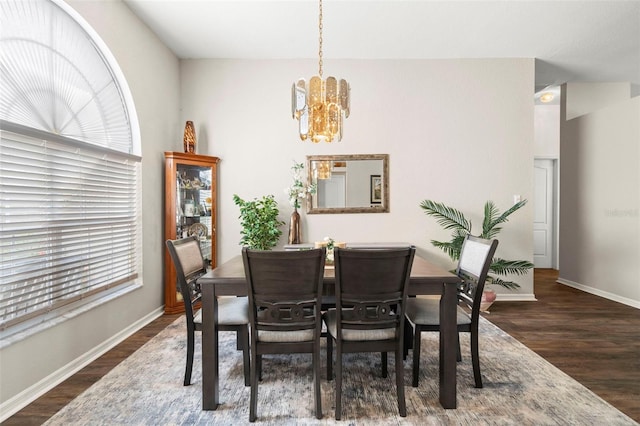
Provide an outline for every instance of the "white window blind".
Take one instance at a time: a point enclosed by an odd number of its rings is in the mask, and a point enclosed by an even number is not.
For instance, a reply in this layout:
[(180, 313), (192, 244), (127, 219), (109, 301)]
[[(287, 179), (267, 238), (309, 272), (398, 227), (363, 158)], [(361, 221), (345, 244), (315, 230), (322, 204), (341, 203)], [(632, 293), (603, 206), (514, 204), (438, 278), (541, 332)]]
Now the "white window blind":
[(78, 307), (90, 308), (95, 300), (107, 300), (106, 296), (140, 283), (142, 238), (141, 231), (140, 136), (132, 96), (116, 61), (92, 28), (63, 0), (0, 0), (0, 182), (0, 332), (11, 334), (35, 323), (48, 321)]
[(0, 328), (4, 328), (101, 291), (136, 279), (138, 270), (137, 189), (139, 174), (139, 163), (136, 157), (100, 149), (60, 137), (53, 137), (43, 132), (37, 137), (5, 131), (9, 124), (3, 123), (0, 150)]

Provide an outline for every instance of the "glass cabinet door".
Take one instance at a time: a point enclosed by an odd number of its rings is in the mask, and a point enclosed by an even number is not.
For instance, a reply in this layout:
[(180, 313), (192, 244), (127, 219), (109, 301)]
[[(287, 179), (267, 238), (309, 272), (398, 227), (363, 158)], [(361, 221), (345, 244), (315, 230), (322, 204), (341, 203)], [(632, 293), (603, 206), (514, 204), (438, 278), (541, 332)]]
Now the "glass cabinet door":
[(183, 238), (195, 235), (199, 237), (204, 259), (212, 263), (211, 240), (215, 231), (212, 227), (211, 215), (212, 211), (212, 168), (182, 164), (177, 164), (176, 195), (176, 237)]
[[(216, 224), (217, 202), (216, 198), (217, 176), (217, 164), (220, 158), (179, 152), (165, 152), (165, 240), (170, 239), (174, 240), (194, 235), (198, 236), (202, 251), (203, 257), (212, 268), (216, 266)], [(184, 308), (179, 290), (176, 286), (175, 269), (165, 247), (164, 255), (165, 263), (165, 313), (175, 313), (182, 312)]]

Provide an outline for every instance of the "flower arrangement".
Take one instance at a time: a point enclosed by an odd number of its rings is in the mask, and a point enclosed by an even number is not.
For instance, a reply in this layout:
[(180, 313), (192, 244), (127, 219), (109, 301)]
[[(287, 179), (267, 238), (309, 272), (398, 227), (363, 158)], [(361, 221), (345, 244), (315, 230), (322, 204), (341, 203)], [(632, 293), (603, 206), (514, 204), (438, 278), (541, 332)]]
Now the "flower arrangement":
[(347, 247), (345, 242), (336, 242), (333, 238), (329, 237), (325, 237), (322, 242), (315, 242), (315, 247), (318, 248), (322, 247), (326, 247), (326, 258), (325, 265), (334, 265), (334, 250), (336, 247), (343, 248)]
[(326, 260), (327, 260), (329, 264), (333, 264), (334, 258), (334, 254), (335, 240), (329, 237), (325, 237), (324, 240), (326, 243)]
[(291, 168), (293, 176), (293, 184), (285, 189), (285, 192), (288, 196), (290, 204), (296, 209), (301, 208), (301, 200), (306, 199), (308, 195), (316, 193), (317, 188), (315, 184), (309, 184), (304, 176), (304, 163), (298, 163), (294, 161), (294, 164)]

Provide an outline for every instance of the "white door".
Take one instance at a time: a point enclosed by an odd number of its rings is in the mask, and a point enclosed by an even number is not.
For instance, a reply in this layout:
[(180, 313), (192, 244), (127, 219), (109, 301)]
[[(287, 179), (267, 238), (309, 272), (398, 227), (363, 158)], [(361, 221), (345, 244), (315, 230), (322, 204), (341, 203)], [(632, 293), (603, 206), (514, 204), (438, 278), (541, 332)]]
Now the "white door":
[(555, 167), (554, 160), (548, 160), (536, 159), (534, 162), (534, 231), (534, 264), (536, 268), (555, 268), (554, 258), (555, 252), (554, 199), (554, 175)]

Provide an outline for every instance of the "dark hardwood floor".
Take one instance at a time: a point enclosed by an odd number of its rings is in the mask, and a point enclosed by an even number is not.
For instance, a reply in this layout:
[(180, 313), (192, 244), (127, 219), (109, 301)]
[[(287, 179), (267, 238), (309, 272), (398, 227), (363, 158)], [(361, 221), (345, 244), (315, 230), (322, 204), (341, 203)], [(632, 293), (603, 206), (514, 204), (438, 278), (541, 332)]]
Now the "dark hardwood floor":
[(534, 289), (537, 302), (497, 302), (490, 308), (486, 318), (564, 372), (636, 421), (640, 423), (640, 310), (556, 283), (558, 272), (550, 269), (536, 269)]
[[(538, 302), (496, 302), (485, 317), (566, 373), (636, 421), (640, 423), (640, 310), (614, 302), (556, 283), (557, 271), (536, 269), (535, 274), (535, 292)], [(91, 364), (8, 419), (2, 425), (40, 425), (84, 390), (90, 386), (180, 315), (161, 316)]]

